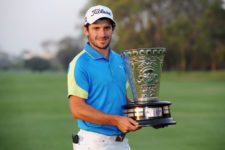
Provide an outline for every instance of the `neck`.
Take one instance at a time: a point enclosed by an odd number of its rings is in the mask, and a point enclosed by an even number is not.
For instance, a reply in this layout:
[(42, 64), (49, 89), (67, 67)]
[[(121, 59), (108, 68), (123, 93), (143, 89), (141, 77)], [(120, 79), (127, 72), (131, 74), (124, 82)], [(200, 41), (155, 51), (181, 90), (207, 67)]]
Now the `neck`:
[(95, 46), (90, 43), (91, 46), (98, 52), (106, 59), (108, 59), (109, 55), (109, 47), (102, 49)]
[(108, 59), (109, 55), (109, 49), (95, 49), (106, 59)]

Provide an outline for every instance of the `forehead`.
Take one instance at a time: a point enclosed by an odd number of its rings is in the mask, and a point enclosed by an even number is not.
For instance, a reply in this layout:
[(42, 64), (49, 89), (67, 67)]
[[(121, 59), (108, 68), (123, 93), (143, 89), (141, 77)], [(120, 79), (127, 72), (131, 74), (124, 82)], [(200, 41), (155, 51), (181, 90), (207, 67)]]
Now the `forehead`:
[(99, 19), (92, 24), (90, 25), (96, 25), (103, 24), (108, 25), (112, 25), (111, 20), (110, 20), (106, 18), (102, 18), (100, 19)]

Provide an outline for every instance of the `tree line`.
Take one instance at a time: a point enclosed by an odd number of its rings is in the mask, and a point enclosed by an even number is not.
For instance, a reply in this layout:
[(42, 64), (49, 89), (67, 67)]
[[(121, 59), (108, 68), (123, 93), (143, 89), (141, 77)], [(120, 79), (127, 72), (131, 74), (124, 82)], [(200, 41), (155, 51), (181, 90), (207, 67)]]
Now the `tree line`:
[[(184, 71), (203, 70), (225, 70), (225, 10), (222, 0), (141, 0), (123, 0), (117, 1), (91, 0), (81, 12), (82, 17), (84, 17), (86, 10), (91, 6), (100, 4), (105, 5), (111, 8), (114, 14), (114, 18), (116, 21), (116, 29), (112, 44), (113, 49), (119, 53), (120, 51), (135, 48), (165, 47), (167, 51), (164, 64), (164, 70), (180, 70)], [(83, 34), (78, 34), (77, 37), (66, 37), (54, 43), (56, 48), (57, 54), (53, 60), (46, 60), (42, 58), (36, 57), (25, 60), (19, 59), (18, 64), (11, 63), (5, 54), (1, 54), (0, 61), (0, 69), (7, 69), (10, 65), (16, 68), (23, 68), (24, 67), (35, 71), (54, 70), (67, 70), (68, 64), (78, 52), (82, 50), (86, 39)], [(46, 41), (44, 45), (46, 46), (50, 43)]]
[(114, 17), (117, 23), (116, 32), (116, 39), (113, 46), (118, 52), (125, 49), (148, 47), (166, 47), (167, 51), (165, 61), (165, 69), (170, 70), (182, 70), (186, 71), (193, 70), (214, 70), (225, 69), (225, 8), (222, 7), (223, 1), (221, 0), (145, 0), (142, 1), (138, 0), (104, 1), (106, 0), (94, 0), (89, 2), (88, 6), (100, 4), (105, 5), (111, 8), (114, 14)]
[(52, 71), (66, 71), (70, 62), (74, 57), (77, 54), (82, 50), (82, 40), (84, 39), (82, 36), (78, 38), (69, 36), (67, 36), (58, 41), (48, 40), (47, 40), (42, 43), (44, 51), (48, 51), (48, 47), (53, 46), (55, 47), (54, 50), (55, 51), (54, 56), (50, 58), (46, 58), (42, 56), (36, 55), (32, 55), (32, 54), (30, 50), (24, 50), (21, 54), (17, 56), (13, 56), (7, 53), (0, 50), (0, 70), (19, 70), (17, 71), (24, 70), (30, 70), (35, 72)]

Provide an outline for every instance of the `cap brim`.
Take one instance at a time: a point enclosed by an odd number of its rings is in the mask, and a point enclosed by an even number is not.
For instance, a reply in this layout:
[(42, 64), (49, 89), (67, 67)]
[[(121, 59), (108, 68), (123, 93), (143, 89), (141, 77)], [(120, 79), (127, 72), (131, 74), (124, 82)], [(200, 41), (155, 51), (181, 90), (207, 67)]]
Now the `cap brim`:
[(85, 25), (88, 24), (92, 24), (98, 20), (102, 18), (105, 18), (110, 20), (115, 24), (117, 23), (111, 18), (107, 16), (109, 15), (103, 15), (98, 17), (97, 17), (93, 19), (86, 22)]

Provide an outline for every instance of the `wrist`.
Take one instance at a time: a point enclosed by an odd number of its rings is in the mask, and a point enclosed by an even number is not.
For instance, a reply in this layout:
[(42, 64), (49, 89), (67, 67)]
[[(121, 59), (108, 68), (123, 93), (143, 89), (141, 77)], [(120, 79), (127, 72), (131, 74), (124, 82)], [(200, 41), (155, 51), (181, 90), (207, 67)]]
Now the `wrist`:
[(119, 121), (118, 121), (120, 116), (112, 115), (112, 117), (110, 117), (110, 123), (115, 126), (117, 126)]

